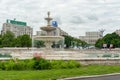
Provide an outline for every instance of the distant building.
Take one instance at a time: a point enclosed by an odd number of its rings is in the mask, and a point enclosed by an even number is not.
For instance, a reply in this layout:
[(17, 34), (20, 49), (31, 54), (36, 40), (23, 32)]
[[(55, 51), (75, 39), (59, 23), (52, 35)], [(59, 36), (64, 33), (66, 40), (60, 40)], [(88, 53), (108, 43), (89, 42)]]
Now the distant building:
[[(68, 33), (67, 33), (59, 28), (60, 27), (56, 27), (56, 30), (52, 31), (51, 34), (53, 36), (57, 36), (68, 35)], [(48, 34), (44, 31), (37, 31), (37, 35), (42, 36), (44, 36)]]
[(120, 29), (118, 30), (117, 30), (114, 32), (120, 36)]
[(103, 37), (103, 33), (101, 32), (86, 32), (86, 35), (84, 36), (79, 36), (80, 40), (87, 42), (89, 44), (93, 44), (94, 45), (98, 39), (99, 39)]
[(33, 30), (29, 25), (28, 27), (26, 22), (24, 22), (13, 20), (8, 20), (7, 18), (6, 23), (4, 23), (2, 29), (1, 33), (4, 34), (8, 31), (10, 31), (14, 33), (16, 37), (22, 35), (27, 34), (31, 37), (32, 37), (33, 31)]

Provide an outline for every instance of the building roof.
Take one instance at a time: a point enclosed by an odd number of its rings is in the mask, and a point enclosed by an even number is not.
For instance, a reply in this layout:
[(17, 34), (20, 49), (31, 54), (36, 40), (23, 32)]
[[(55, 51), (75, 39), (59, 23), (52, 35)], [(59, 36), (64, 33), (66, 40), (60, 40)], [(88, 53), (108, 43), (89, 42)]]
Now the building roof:
[(9, 23), (22, 26), (27, 26), (27, 23), (25, 22), (20, 21), (12, 20), (7, 19), (6, 22), (7, 23)]

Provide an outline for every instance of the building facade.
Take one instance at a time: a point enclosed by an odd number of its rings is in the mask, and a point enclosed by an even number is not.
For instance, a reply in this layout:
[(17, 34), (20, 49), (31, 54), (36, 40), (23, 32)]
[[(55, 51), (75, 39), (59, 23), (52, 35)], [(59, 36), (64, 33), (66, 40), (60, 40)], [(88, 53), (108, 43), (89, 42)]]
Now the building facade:
[(118, 30), (117, 30), (114, 32), (120, 36), (120, 29)]
[(86, 35), (84, 36), (79, 36), (80, 40), (87, 42), (89, 44), (90, 44), (94, 45), (98, 39), (99, 39), (103, 37), (103, 33), (101, 32), (86, 32)]
[(14, 33), (15, 37), (26, 34), (30, 36), (31, 37), (32, 37), (33, 31), (33, 30), (29, 25), (28, 27), (26, 22), (17, 21), (13, 20), (6, 20), (6, 23), (4, 23), (2, 29), (1, 33), (4, 34), (8, 31), (10, 31)]

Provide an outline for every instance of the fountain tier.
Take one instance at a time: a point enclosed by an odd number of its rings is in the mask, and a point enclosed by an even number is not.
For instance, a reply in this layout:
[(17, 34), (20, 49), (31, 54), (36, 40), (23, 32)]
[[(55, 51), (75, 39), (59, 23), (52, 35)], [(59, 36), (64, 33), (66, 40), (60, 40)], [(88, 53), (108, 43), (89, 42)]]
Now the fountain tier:
[(51, 49), (51, 47), (53, 43), (53, 42), (57, 41), (64, 40), (64, 37), (60, 36), (53, 36), (52, 37), (51, 32), (56, 29), (55, 27), (51, 27), (50, 22), (52, 19), (50, 16), (50, 12), (48, 12), (48, 17), (44, 19), (47, 20), (47, 26), (44, 26), (40, 28), (42, 30), (47, 32), (47, 35), (45, 36), (35, 36), (34, 39), (37, 40), (41, 40), (45, 42), (45, 45), (47, 49)]
[(39, 28), (47, 32), (50, 32), (56, 29), (57, 28), (52, 27), (47, 27), (47, 26)]

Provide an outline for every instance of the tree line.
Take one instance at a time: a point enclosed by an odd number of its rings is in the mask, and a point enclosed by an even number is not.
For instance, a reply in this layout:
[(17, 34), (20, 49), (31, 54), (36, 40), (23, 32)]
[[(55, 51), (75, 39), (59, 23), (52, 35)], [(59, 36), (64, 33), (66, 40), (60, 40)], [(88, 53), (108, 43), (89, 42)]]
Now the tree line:
[[(120, 36), (119, 35), (115, 33), (110, 33), (112, 34), (107, 34), (102, 38), (97, 41), (95, 45), (97, 48), (103, 48), (103, 44), (106, 44), (106, 48), (111, 48), (109, 47), (116, 48), (120, 48)], [(110, 46), (111, 45), (113, 46)]]
[[(1, 49), (3, 47), (31, 47), (32, 45), (32, 40), (29, 35), (26, 34), (15, 37), (14, 33), (10, 32), (12, 31), (7, 31), (5, 34), (1, 35), (0, 36), (0, 45)], [(81, 41), (80, 39), (65, 35), (63, 36), (65, 39), (64, 44), (66, 45), (65, 48), (68, 48), (76, 46), (79, 47), (80, 46), (84, 47), (88, 44), (84, 41)], [(38, 47), (38, 48), (46, 46), (44, 44), (44, 41), (38, 40), (34, 40), (34, 47)], [(59, 44), (61, 43), (60, 41)], [(53, 45), (54, 47), (54, 44)]]
[(5, 34), (1, 35), (0, 36), (0, 47), (31, 47), (32, 43), (31, 44), (32, 41), (29, 35), (26, 34), (18, 36), (19, 37), (15, 37), (14, 33), (13, 33), (9, 31), (8, 30)]
[(64, 34), (66, 48), (75, 47), (76, 46), (77, 47), (82, 46), (80, 47), (84, 47), (88, 44), (84, 41), (81, 41), (80, 39), (73, 37), (65, 35)]

